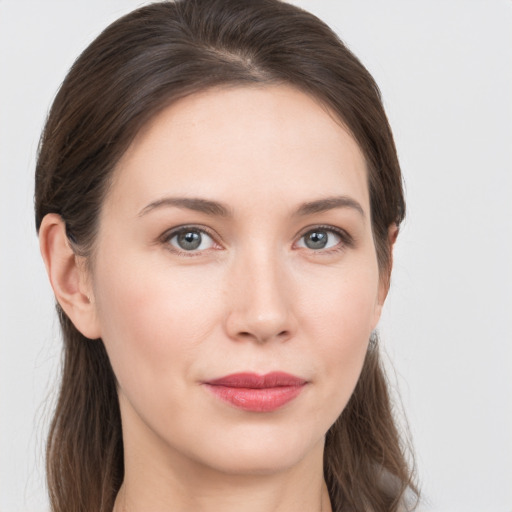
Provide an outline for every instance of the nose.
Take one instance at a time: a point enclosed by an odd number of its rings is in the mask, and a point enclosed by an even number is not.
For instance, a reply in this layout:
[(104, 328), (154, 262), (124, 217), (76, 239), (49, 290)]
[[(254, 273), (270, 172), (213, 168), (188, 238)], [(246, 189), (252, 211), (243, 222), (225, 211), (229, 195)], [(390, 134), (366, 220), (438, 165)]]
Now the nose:
[(231, 339), (239, 341), (252, 341), (262, 344), (272, 340), (285, 341), (291, 338), (294, 334), (297, 326), (292, 306), (293, 302), (293, 291), (290, 286), (290, 281), (282, 263), (274, 256), (264, 253), (250, 257), (241, 258), (233, 265), (228, 286), (228, 312), (226, 320), (226, 331)]

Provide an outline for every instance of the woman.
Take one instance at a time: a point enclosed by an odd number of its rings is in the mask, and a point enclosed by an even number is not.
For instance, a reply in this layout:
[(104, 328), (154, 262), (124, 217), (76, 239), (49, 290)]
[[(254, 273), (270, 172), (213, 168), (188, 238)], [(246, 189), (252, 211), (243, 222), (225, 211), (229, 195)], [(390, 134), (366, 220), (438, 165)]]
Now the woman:
[(389, 285), (393, 246), (405, 211), (399, 167), (392, 136), (374, 80), (327, 26), (307, 12), (276, 0), (190, 0), (152, 4), (131, 13), (111, 25), (85, 50), (69, 72), (55, 100), (42, 137), (36, 173), (36, 220), (42, 253), (57, 301), (64, 337), (64, 363), (61, 390), (48, 441), (47, 468), (53, 511), (257, 510), (262, 511), (404, 511), (416, 491), (391, 410), (385, 379), (380, 366), (375, 330)]

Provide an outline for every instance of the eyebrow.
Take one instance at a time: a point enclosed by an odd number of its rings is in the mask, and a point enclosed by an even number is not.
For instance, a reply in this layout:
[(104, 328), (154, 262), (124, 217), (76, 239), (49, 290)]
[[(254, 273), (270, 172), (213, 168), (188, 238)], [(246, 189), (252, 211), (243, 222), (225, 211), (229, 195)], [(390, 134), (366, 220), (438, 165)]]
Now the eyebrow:
[(230, 210), (225, 206), (218, 202), (200, 198), (170, 197), (166, 197), (152, 202), (142, 209), (139, 215), (140, 217), (158, 208), (165, 207), (175, 207), (193, 210), (213, 216), (226, 217), (232, 216)]
[(359, 202), (348, 196), (335, 196), (304, 203), (299, 207), (295, 215), (298, 216), (306, 216), (327, 211), (338, 208), (348, 208), (357, 211), (364, 219), (365, 214), (363, 209)]
[[(170, 197), (166, 197), (152, 202), (143, 208), (139, 214), (139, 218), (156, 209), (164, 207), (175, 207), (187, 209), (203, 213), (208, 215), (222, 217), (233, 217), (231, 209), (219, 202), (201, 198)], [(307, 216), (339, 208), (348, 208), (356, 211), (364, 218), (365, 214), (363, 209), (359, 202), (348, 196), (334, 196), (303, 203), (301, 204), (293, 215), (299, 217)]]

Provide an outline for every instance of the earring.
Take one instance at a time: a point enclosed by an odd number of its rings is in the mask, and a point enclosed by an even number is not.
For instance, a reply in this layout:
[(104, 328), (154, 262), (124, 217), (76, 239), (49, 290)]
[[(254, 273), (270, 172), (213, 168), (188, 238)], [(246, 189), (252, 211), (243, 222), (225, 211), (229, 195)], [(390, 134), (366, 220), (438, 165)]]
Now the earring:
[(368, 350), (374, 350), (377, 348), (378, 344), (378, 334), (376, 330), (375, 330), (371, 333), (369, 341)]

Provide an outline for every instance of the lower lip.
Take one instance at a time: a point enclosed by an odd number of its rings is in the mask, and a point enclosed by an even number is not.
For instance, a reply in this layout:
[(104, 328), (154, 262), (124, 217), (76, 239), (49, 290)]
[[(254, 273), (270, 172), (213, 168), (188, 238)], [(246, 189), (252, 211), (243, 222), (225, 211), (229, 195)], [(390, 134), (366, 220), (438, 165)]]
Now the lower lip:
[(272, 412), (282, 407), (297, 397), (303, 389), (304, 385), (298, 385), (282, 386), (266, 388), (244, 388), (205, 384), (209, 391), (222, 400), (242, 410), (254, 412)]

